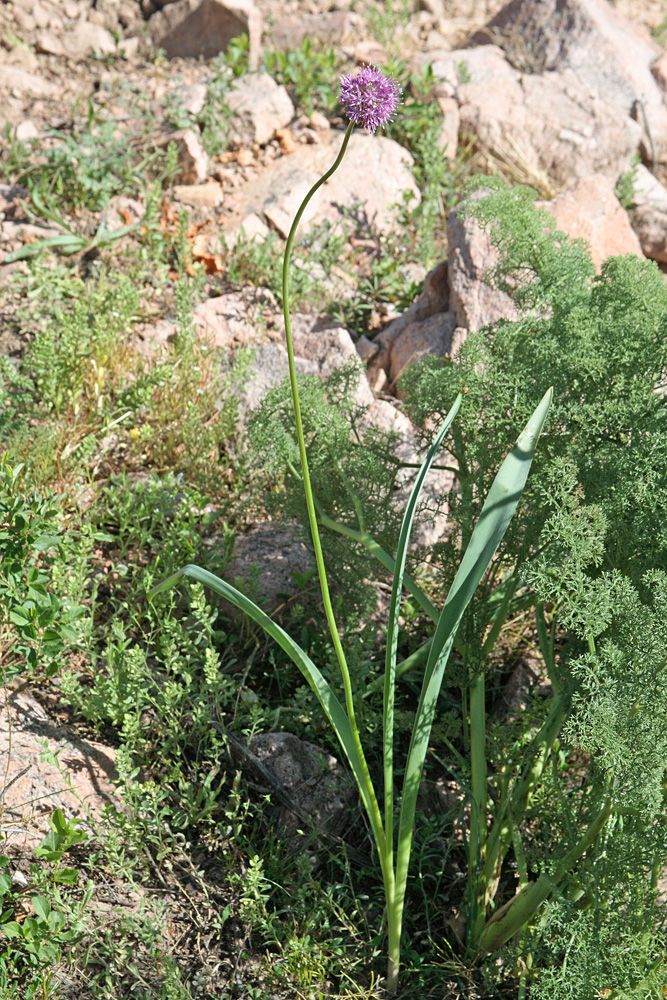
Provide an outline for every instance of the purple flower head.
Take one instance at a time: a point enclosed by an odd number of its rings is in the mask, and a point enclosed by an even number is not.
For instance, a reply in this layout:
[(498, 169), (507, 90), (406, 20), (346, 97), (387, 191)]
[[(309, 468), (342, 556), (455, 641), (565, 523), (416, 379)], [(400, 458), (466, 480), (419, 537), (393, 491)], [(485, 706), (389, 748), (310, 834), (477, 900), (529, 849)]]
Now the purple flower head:
[(340, 102), (351, 122), (373, 132), (390, 121), (398, 106), (402, 92), (400, 86), (392, 79), (373, 66), (364, 66), (357, 75), (342, 76), (340, 80)]

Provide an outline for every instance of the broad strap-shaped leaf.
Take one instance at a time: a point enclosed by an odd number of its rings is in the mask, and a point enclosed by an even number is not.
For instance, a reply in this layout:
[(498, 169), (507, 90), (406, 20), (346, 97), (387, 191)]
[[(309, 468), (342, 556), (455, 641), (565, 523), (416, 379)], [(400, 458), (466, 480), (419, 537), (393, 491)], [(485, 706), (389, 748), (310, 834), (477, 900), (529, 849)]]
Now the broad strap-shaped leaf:
[[(323, 675), (307, 654), (286, 632), (252, 601), (230, 584), (203, 568), (190, 563), (162, 582), (150, 591), (149, 598), (172, 587), (185, 577), (195, 580), (228, 600), (264, 629), (267, 634), (278, 644), (296, 665), (313, 690), (336, 734), (352, 770), (368, 814), (372, 822), (373, 810), (369, 797), (361, 763), (353, 737), (349, 719), (343, 707)], [(382, 843), (383, 832), (379, 830), (380, 839), (377, 843)]]
[(395, 688), (400, 606), (403, 588), (408, 546), (420, 496), (428, 473), (441, 447), (443, 441), (460, 407), (462, 397), (459, 393), (428, 452), (413, 486), (403, 518), (394, 565), (392, 591), (388, 616), (384, 687), (383, 751), (385, 790), (385, 833), (389, 844), (393, 842), (393, 761)]
[(66, 253), (75, 253), (84, 248), (87, 241), (76, 235), (62, 234), (25, 244), (21, 247), (13, 251), (5, 257), (4, 263), (9, 263), (30, 258), (38, 253), (43, 249), (60, 249)]
[(405, 890), (418, 791), (438, 698), (455, 635), (463, 614), (492, 559), (506, 531), (524, 490), (539, 437), (545, 422), (552, 399), (552, 389), (549, 389), (532, 415), (514, 447), (503, 463), (493, 483), (443, 608), (435, 633), (426, 668), (406, 765), (398, 838), (396, 896)]

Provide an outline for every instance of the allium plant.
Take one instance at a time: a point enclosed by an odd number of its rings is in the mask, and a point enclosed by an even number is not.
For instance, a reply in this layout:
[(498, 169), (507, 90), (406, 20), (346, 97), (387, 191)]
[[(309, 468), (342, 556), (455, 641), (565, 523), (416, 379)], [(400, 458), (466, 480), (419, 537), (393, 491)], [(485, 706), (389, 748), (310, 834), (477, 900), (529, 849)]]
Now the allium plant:
[(311, 486), (294, 355), (289, 307), (290, 257), (298, 225), (310, 200), (341, 164), (355, 124), (373, 132), (388, 122), (397, 109), (401, 92), (397, 84), (374, 67), (365, 67), (355, 76), (342, 77), (340, 99), (349, 121), (338, 156), (330, 169), (311, 188), (296, 214), (285, 247), (283, 270), (284, 320), (295, 425), (310, 531), (326, 620), (340, 670), (344, 693), (343, 705), (317, 666), (293, 638), (236, 588), (200, 567), (188, 565), (155, 588), (153, 595), (188, 577), (208, 586), (249, 616), (287, 653), (309, 683), (336, 734), (354, 776), (375, 840), (385, 893), (388, 945), (386, 988), (391, 994), (397, 991), (400, 963), (401, 931), (419, 787), (439, 695), (458, 626), (507, 529), (521, 497), (551, 401), (551, 389), (545, 394), (495, 477), (443, 607), (437, 618), (423, 677), (422, 687), (404, 770), (402, 795), (396, 795), (394, 776), (394, 715), (399, 619), (403, 587), (410, 585), (405, 573), (408, 544), (424, 481), (461, 405), (461, 395), (456, 398), (416, 477), (405, 511), (395, 557), (382, 552), (382, 560), (394, 575), (388, 616), (383, 707), (383, 782), (371, 775), (356, 718), (351, 675), (333, 609), (321, 544), (318, 520), (323, 519)]

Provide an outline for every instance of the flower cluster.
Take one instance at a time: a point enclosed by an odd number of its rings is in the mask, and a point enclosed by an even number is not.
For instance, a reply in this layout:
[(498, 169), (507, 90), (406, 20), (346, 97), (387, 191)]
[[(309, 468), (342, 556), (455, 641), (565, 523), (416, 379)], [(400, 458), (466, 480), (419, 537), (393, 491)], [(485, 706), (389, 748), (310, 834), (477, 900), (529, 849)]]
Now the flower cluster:
[(400, 86), (392, 79), (373, 66), (366, 66), (356, 75), (342, 76), (340, 80), (340, 102), (351, 122), (373, 132), (390, 121), (398, 106), (402, 92)]

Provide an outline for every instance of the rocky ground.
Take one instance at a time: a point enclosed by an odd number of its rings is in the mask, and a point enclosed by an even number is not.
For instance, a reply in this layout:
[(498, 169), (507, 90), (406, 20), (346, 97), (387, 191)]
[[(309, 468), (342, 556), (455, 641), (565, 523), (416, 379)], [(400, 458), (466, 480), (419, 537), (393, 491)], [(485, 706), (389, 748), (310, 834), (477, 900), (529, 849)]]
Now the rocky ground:
[[(113, 265), (114, 248), (141, 237), (148, 205), (128, 173), (129, 192), (110, 185), (108, 197), (98, 197), (106, 176), (78, 145), (66, 159), (69, 185), (80, 182), (79, 204), (54, 181), (46, 207), (29, 200), (34, 166), (67, 149), (67, 136), (104, 132), (120, 163), (119, 148), (139, 156), (172, 149), (170, 191), (157, 208), (162, 229), (176, 228), (179, 212), (188, 210), (190, 253), (206, 272), (200, 301), (192, 314), (196, 329), (223, 353), (250, 345), (256, 349), (240, 409), (243, 417), (284, 374), (287, 364), (275, 291), (231, 276), (229, 262), (238, 243), (281, 247), (301, 198), (336, 155), (344, 122), (334, 107), (308, 107), (308, 86), (276, 78), (266, 53), (294, 51), (307, 40), (337, 55), (336, 71), (401, 59), (407, 72), (430, 70), (428, 98), (441, 108), (439, 150), (454, 178), (473, 169), (498, 172), (535, 188), (562, 232), (588, 240), (597, 267), (611, 254), (634, 253), (667, 264), (667, 55), (660, 46), (667, 32), (660, 0), (511, 1), (422, 0), (417, 5), (317, 0), (203, 0), (5, 0), (0, 8), (0, 120), (5, 146), (0, 167), (0, 286), (4, 291), (0, 344), (6, 354), (19, 359), (26, 345), (12, 320), (13, 280), (27, 269), (23, 258), (39, 240), (52, 239), (57, 252), (73, 239), (81, 268), (101, 256)], [(366, 371), (357, 393), (367, 424), (397, 431), (397, 453), (404, 461), (418, 458), (416, 432), (401, 408), (400, 375), (423, 354), (451, 355), (469, 332), (514, 313), (510, 300), (482, 280), (495, 259), (486, 234), (440, 202), (432, 259), (406, 259), (403, 277), (415, 291), (409, 302), (367, 301), (360, 324), (334, 317), (321, 304), (354, 300), (354, 268), (393, 245), (406, 191), (414, 209), (425, 196), (409, 146), (395, 138), (356, 133), (340, 170), (311, 203), (301, 234), (326, 225), (343, 235), (339, 259), (328, 267), (304, 254), (296, 263), (321, 294), (304, 300), (293, 320), (300, 371), (325, 375), (354, 358)], [(1, 713), (0, 742), (5, 778), (3, 830), (9, 851), (27, 857), (48, 831), (48, 815), (56, 806), (78, 816), (113, 801), (114, 751), (77, 732), (56, 701), (14, 682)], [(306, 814), (338, 809), (350, 790), (323, 784), (316, 802), (302, 791), (313, 784), (308, 744), (287, 747), (256, 743), (255, 762), (278, 795), (292, 795)], [(301, 543), (259, 524), (237, 539), (233, 576), (270, 557), (271, 565), (260, 585), (269, 606), (289, 589), (292, 571), (307, 572), (309, 555)], [(168, 290), (162, 300), (146, 301), (138, 336), (147, 351), (169, 344), (176, 328), (175, 304)], [(249, 41), (237, 51), (238, 72), (220, 92), (217, 60), (243, 34)], [(442, 536), (444, 522), (427, 520), (419, 526), (419, 541), (428, 545)], [(43, 738), (60, 754), (58, 765), (40, 759)], [(225, 121), (224, 143), (211, 142), (216, 113)], [(205, 892), (194, 873), (192, 891), (202, 906)]]

